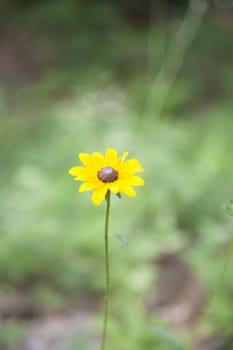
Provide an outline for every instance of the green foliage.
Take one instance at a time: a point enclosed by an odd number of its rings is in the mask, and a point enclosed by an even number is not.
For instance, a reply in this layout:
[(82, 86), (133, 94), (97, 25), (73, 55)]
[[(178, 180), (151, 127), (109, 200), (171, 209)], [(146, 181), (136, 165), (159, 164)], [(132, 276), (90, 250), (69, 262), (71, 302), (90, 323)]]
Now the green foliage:
[(151, 326), (151, 331), (158, 337), (164, 339), (165, 342), (171, 345), (173, 349), (182, 350), (184, 347), (184, 343), (183, 345), (179, 338), (170, 332), (168, 331), (164, 328), (158, 327), (153, 326), (152, 328)]
[(18, 322), (10, 321), (8, 322), (7, 322), (3, 325), (1, 325), (0, 334), (0, 346), (2, 349), (12, 345), (17, 341), (20, 339), (23, 334), (24, 330), (24, 326), (20, 323)]
[[(0, 110), (1, 159), (0, 220), (0, 278), (2, 285), (18, 286), (29, 285), (32, 294), (43, 307), (54, 310), (69, 303), (69, 296), (81, 289), (102, 292), (104, 283), (103, 244), (103, 205), (97, 208), (92, 206), (89, 193), (77, 193), (78, 184), (66, 173), (71, 166), (78, 164), (77, 154), (82, 151), (93, 152), (97, 150), (103, 152), (106, 147), (114, 147), (120, 151), (129, 150), (132, 157), (136, 156), (145, 168), (146, 187), (138, 189), (137, 198), (114, 198), (111, 211), (111, 249), (113, 309), (110, 331), (111, 350), (170, 349), (177, 341), (162, 323), (151, 332), (150, 326), (158, 323), (154, 316), (148, 317), (143, 305), (143, 300), (155, 281), (157, 272), (150, 262), (165, 252), (183, 251), (184, 255), (209, 291), (213, 288), (225, 255), (225, 248), (232, 233), (232, 223), (224, 211), (224, 204), (232, 197), (233, 131), (232, 108), (229, 91), (232, 73), (232, 41), (227, 30), (221, 30), (212, 23), (206, 23), (189, 54), (176, 84), (170, 92), (163, 111), (163, 119), (158, 118), (158, 100), (152, 98), (161, 95), (152, 83), (150, 87), (151, 100), (146, 104), (148, 89), (145, 65), (145, 34), (143, 30), (137, 33), (125, 28), (114, 33), (92, 32), (90, 42), (86, 42), (89, 33), (77, 43), (77, 31), (67, 43), (67, 61), (57, 68), (46, 70), (40, 81), (12, 92), (13, 108), (7, 108), (3, 93)], [(220, 293), (216, 299), (204, 328), (206, 333), (221, 332), (232, 334), (232, 281), (233, 265), (231, 262)], [(156, 28), (153, 46), (149, 76), (150, 84), (158, 71), (163, 55), (162, 30)], [(63, 8), (56, 8), (56, 19), (60, 14), (66, 26), (70, 18), (74, 20), (73, 8), (71, 4), (64, 16)], [(7, 329), (0, 336), (0, 343), (7, 343), (17, 332)], [(70, 348), (83, 349), (87, 343), (85, 338), (75, 338)], [(223, 40), (227, 48), (226, 64), (220, 65), (216, 56), (219, 51), (224, 53)], [(39, 19), (44, 18), (45, 29), (51, 24), (44, 15), (43, 4), (36, 15)], [(213, 71), (209, 57), (220, 67)], [(103, 39), (101, 48), (98, 40), (101, 33)], [(214, 29), (215, 43), (210, 41)], [(69, 90), (68, 97), (60, 92)], [(71, 64), (78, 59), (78, 67)], [(55, 6), (50, 2), (51, 12)], [(59, 98), (53, 99), (59, 91)], [(35, 16), (27, 19), (33, 21)]]

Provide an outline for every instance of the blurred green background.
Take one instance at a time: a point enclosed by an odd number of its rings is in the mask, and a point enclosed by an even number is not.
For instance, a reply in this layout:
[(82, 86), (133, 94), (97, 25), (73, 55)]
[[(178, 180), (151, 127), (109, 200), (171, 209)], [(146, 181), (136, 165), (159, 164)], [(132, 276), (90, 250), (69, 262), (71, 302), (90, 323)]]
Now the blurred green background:
[[(233, 66), (233, 4), (229, 1), (132, 1), (62, 0), (40, 1), (12, 0), (1, 2), (0, 23), (0, 153), (1, 166), (0, 179), (0, 349), (13, 350), (47, 350), (98, 349), (101, 328), (104, 285), (104, 264), (103, 237), (104, 203), (98, 208), (92, 206), (89, 193), (77, 193), (78, 184), (67, 174), (69, 168), (79, 163), (78, 152), (104, 152), (106, 148), (113, 147), (121, 153), (126, 150), (130, 152), (130, 157), (137, 157), (144, 168), (145, 187), (138, 189), (136, 198), (113, 198), (110, 223), (111, 263), (111, 317), (109, 331), (109, 350), (158, 350), (180, 349), (194, 332), (222, 269), (229, 241), (233, 233), (232, 219), (225, 213), (225, 206), (232, 197), (233, 131), (232, 100)], [(227, 271), (207, 316), (202, 322), (195, 348), (199, 350), (233, 349), (233, 307), (232, 257), (229, 256)]]

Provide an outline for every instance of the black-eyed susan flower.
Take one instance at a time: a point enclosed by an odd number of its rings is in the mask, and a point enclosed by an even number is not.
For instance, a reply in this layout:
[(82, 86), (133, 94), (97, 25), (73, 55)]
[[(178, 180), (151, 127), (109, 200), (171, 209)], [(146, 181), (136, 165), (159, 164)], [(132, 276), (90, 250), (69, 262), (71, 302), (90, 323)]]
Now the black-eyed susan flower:
[(72, 167), (69, 171), (69, 174), (74, 176), (76, 180), (84, 181), (80, 187), (78, 192), (83, 192), (89, 190), (93, 190), (92, 195), (92, 201), (94, 205), (99, 205), (103, 200), (109, 190), (116, 194), (124, 193), (129, 196), (136, 196), (136, 192), (132, 186), (144, 186), (144, 181), (140, 176), (133, 175), (144, 170), (137, 159), (130, 159), (126, 161), (125, 160), (128, 155), (128, 152), (124, 152), (122, 156), (118, 157), (117, 151), (114, 149), (107, 149), (105, 156), (98, 152), (92, 154), (84, 153), (80, 153), (79, 156), (80, 161), (85, 165)]

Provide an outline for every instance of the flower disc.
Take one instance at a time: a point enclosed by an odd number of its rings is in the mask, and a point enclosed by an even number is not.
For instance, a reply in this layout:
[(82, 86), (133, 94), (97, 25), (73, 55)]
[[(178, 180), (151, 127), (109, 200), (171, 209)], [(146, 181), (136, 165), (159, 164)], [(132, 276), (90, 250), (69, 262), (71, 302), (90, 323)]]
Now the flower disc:
[(113, 182), (117, 180), (118, 176), (118, 174), (116, 170), (115, 170), (111, 167), (103, 167), (98, 173), (98, 177), (101, 181), (105, 183), (109, 182)]

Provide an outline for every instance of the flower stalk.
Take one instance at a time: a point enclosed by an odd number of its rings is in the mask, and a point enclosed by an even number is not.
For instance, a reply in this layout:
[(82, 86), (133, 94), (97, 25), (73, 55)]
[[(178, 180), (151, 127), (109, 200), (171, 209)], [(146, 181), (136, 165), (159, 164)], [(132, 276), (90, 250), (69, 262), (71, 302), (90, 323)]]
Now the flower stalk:
[(108, 191), (105, 198), (106, 198), (106, 204), (105, 225), (105, 275), (106, 280), (105, 283), (105, 290), (104, 311), (104, 315), (103, 326), (101, 344), (101, 350), (105, 350), (106, 341), (107, 329), (109, 310), (109, 301), (110, 281), (109, 260), (109, 239), (108, 235), (109, 227), (110, 205), (110, 201), (111, 195), (109, 189)]

